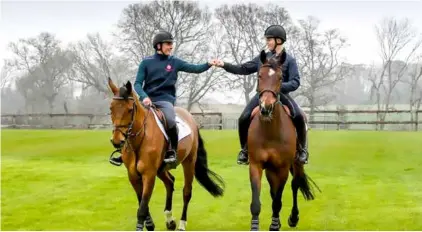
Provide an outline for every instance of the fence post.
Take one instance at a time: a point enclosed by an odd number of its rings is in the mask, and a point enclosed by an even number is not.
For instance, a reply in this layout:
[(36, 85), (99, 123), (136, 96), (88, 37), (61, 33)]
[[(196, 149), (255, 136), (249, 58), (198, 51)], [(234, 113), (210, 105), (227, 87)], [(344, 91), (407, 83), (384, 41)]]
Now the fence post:
[(337, 109), (337, 113), (336, 111), (337, 115), (337, 130), (340, 130), (340, 122), (341, 124), (340, 120), (341, 122), (340, 117), (340, 109)]
[(378, 124), (379, 118), (379, 112), (380, 114), (379, 110), (377, 110), (376, 115), (376, 122), (378, 123), (375, 124), (376, 130), (377, 132), (379, 129), (379, 122)]

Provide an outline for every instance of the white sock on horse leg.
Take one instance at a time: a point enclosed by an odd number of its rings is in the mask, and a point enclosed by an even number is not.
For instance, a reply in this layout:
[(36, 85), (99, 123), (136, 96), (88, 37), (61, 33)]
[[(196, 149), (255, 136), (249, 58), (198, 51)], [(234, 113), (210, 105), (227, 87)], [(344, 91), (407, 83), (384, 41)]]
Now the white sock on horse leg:
[(180, 219), (179, 226), (179, 230), (184, 230), (185, 232), (186, 229), (187, 221), (181, 220)]
[(164, 212), (167, 224), (168, 223), (171, 223), (169, 222), (174, 221), (174, 219), (172, 215), (172, 212), (167, 210), (164, 211)]

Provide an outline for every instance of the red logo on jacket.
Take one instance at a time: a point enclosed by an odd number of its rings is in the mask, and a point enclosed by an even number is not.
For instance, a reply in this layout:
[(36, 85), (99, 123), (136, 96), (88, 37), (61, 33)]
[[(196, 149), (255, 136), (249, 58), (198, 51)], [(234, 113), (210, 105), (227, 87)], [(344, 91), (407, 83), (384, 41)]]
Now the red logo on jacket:
[(165, 70), (169, 72), (172, 71), (172, 68), (170, 64), (167, 65)]

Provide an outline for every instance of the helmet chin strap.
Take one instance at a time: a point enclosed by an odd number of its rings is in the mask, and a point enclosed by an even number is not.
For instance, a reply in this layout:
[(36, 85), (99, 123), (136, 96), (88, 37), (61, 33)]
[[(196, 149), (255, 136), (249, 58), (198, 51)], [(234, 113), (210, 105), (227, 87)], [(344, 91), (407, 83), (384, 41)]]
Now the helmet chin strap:
[(168, 56), (162, 51), (162, 43), (158, 43), (160, 44), (160, 48), (155, 50), (158, 51), (156, 52), (164, 56)]
[(282, 43), (278, 43), (276, 38), (273, 38), (275, 43), (274, 49), (271, 49), (271, 52), (274, 53), (275, 53), (278, 46), (282, 46), (284, 44)]
[(276, 53), (276, 50), (278, 46), (282, 46), (281, 47), (280, 53), (283, 49), (282, 45), (283, 47), (283, 43), (278, 43), (276, 39), (275, 40), (275, 45), (273, 50), (271, 51), (274, 53)]

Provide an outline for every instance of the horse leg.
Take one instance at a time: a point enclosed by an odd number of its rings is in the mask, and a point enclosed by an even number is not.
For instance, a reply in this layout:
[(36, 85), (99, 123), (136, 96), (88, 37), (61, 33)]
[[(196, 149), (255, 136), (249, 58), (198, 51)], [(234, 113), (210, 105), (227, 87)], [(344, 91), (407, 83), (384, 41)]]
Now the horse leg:
[(250, 181), (252, 193), (252, 200), (250, 206), (250, 211), (252, 216), (251, 223), (251, 230), (254, 231), (258, 231), (259, 229), (259, 215), (261, 210), (260, 193), (261, 189), (261, 185), (262, 171), (263, 171), (262, 167), (256, 164), (250, 164), (249, 168), (250, 176)]
[(293, 178), (291, 182), (291, 186), (293, 199), (293, 205), (291, 211), (291, 213), (288, 219), (288, 223), (290, 227), (296, 227), (297, 223), (298, 225), (299, 217), (299, 213), (297, 201), (297, 197), (299, 186), (297, 174), (296, 176), (293, 165), (290, 170), (291, 174), (292, 174)]
[[(129, 175), (129, 180), (132, 186), (136, 193), (136, 197), (138, 198), (138, 213), (141, 206), (142, 194), (142, 179), (137, 176), (135, 177), (130, 176), (130, 173)], [(155, 227), (150, 215), (148, 211), (148, 216), (146, 217), (151, 219), (147, 222), (146, 221), (147, 226), (146, 226), (148, 230), (153, 230), (155, 229), (150, 229)], [(142, 223), (142, 226), (139, 226), (139, 229), (142, 230), (144, 225)], [(138, 224), (137, 227), (138, 229)], [(152, 227), (151, 225), (152, 223)]]
[(184, 174), (184, 178), (183, 199), (183, 207), (181, 219), (179, 223), (179, 229), (180, 231), (184, 231), (186, 230), (187, 220), (187, 214), (188, 206), (192, 196), (192, 185), (194, 177), (195, 163), (194, 164), (192, 157), (191, 159), (192, 155), (191, 153), (189, 157), (182, 163), (183, 167)]
[[(148, 231), (154, 231), (155, 229), (155, 225), (152, 219), (152, 217), (149, 210), (148, 209), (148, 214), (145, 220), (145, 226)], [(138, 202), (139, 207), (140, 207), (140, 205), (142, 197), (142, 183), (141, 181), (141, 185), (138, 185), (141, 193), (137, 194)], [(139, 210), (139, 208), (137, 209)]]
[(141, 202), (138, 210), (137, 217), (137, 221), (136, 230), (138, 231), (142, 231), (143, 229), (144, 224), (149, 217), (149, 221), (153, 222), (152, 221), (149, 211), (148, 205), (151, 197), (155, 182), (155, 175), (152, 174), (152, 171), (148, 171), (150, 172), (145, 172), (142, 177), (142, 182), (143, 184), (142, 189), (142, 193)]
[(166, 200), (164, 212), (166, 219), (166, 226), (168, 230), (175, 230), (176, 228), (176, 224), (172, 215), (172, 203), (174, 187), (175, 178), (171, 174), (170, 172), (166, 171), (165, 172), (161, 172), (158, 176), (163, 182), (165, 186), (166, 190)]
[(267, 170), (266, 172), (266, 176), (270, 186), (270, 192), (272, 199), (272, 220), (271, 224), (269, 228), (270, 231), (276, 231), (280, 230), (281, 226), (281, 223), (279, 217), (280, 212), (282, 208), (282, 195), (284, 188), (286, 182), (288, 177), (288, 172), (286, 173), (285, 174), (282, 168), (280, 171)]

